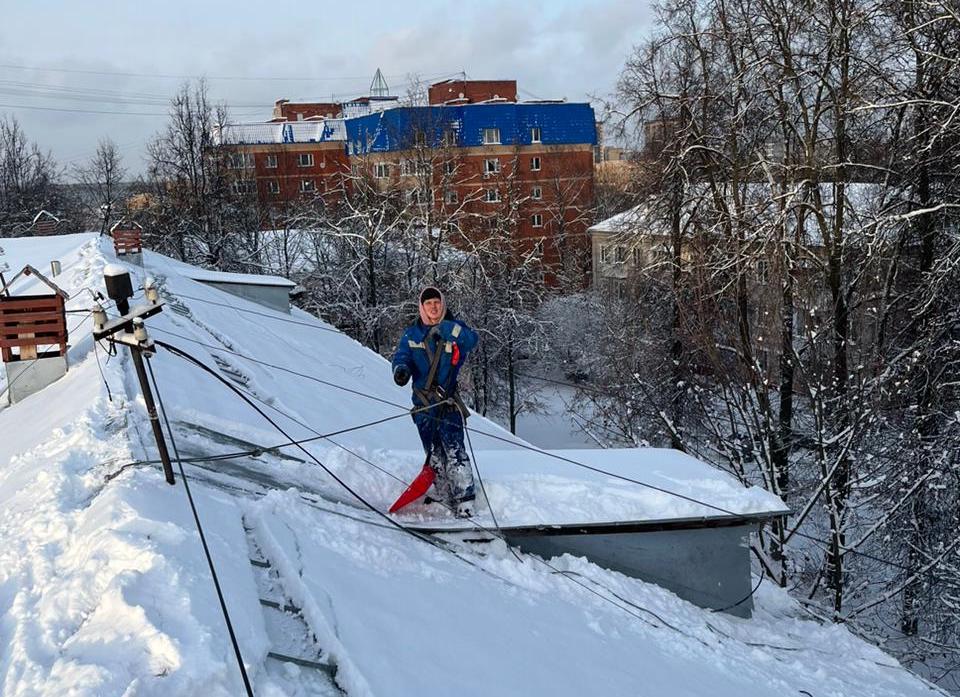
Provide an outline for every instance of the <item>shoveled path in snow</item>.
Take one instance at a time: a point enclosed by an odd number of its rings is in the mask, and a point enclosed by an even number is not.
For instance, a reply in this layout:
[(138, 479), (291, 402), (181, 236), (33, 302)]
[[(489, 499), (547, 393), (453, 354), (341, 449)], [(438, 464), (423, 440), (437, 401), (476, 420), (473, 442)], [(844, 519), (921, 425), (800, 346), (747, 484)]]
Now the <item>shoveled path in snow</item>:
[(319, 697), (342, 697), (346, 694), (336, 685), (333, 678), (336, 667), (331, 665), (303, 617), (301, 612), (283, 592), (278, 573), (263, 555), (253, 530), (245, 525), (250, 560), (256, 580), (264, 616), (266, 631), (270, 641), (270, 650), (267, 654), (266, 671), (277, 683), (291, 695), (315, 695)]

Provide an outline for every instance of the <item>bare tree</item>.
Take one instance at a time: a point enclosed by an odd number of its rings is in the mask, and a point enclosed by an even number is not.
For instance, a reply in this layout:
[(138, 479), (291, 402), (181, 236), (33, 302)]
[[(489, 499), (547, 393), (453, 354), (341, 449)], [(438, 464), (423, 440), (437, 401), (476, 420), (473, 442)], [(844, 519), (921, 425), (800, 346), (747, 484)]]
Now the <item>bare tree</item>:
[(2, 117), (0, 121), (0, 235), (7, 236), (21, 234), (27, 230), (33, 218), (40, 209), (48, 209), (56, 213), (64, 201), (62, 192), (56, 186), (58, 171), (51, 154), (42, 152), (37, 143), (31, 143), (16, 118)]
[(122, 164), (122, 159), (115, 143), (109, 137), (100, 140), (95, 154), (87, 164), (76, 168), (75, 177), (84, 189), (83, 197), (88, 217), (98, 223), (101, 235), (109, 231), (112, 222), (121, 215), (122, 207), (126, 194), (124, 183), (126, 171)]
[(152, 219), (147, 228), (154, 248), (210, 267), (228, 270), (244, 270), (259, 264), (256, 255), (259, 229), (263, 216), (257, 204), (256, 190), (246, 169), (230, 154), (214, 146), (212, 138), (215, 130), (224, 128), (228, 121), (226, 105), (211, 105), (206, 84), (201, 81), (193, 86), (185, 84), (171, 101), (169, 125), (148, 145), (150, 200), (148, 212)]

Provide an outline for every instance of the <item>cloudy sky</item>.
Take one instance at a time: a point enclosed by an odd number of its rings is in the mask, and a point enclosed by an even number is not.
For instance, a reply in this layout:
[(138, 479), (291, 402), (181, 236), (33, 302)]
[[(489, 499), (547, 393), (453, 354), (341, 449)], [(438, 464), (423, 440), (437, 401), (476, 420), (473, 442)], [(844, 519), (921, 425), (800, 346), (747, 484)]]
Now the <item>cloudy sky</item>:
[(164, 125), (167, 100), (188, 77), (206, 76), (214, 99), (227, 101), (236, 120), (266, 120), (276, 98), (315, 100), (366, 93), (377, 66), (383, 70), (393, 91), (401, 94), (408, 75), (416, 74), (426, 81), (454, 76), (462, 71), (470, 78), (517, 78), (521, 98), (566, 98), (578, 102), (609, 95), (626, 55), (649, 31), (652, 21), (648, 0), (585, 0), (441, 2), (437, 0), (344, 2), (177, 0), (135, 2), (128, 0), (35, 0), (31, 2), (0, 0), (0, 115), (15, 116), (30, 136), (67, 167), (84, 162), (94, 152), (98, 139), (108, 136), (119, 145), (130, 172), (142, 172), (144, 143)]

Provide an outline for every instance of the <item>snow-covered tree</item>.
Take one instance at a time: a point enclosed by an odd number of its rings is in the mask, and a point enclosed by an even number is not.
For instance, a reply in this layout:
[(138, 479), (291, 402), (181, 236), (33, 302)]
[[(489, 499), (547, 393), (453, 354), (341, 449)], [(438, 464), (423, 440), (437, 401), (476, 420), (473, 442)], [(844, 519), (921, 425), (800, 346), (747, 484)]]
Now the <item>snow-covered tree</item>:
[[(657, 264), (644, 263), (629, 283), (623, 315), (654, 353), (645, 363), (687, 370), (686, 376), (636, 365), (634, 399), (623, 386), (612, 400), (591, 397), (594, 421), (629, 441), (640, 428), (669, 432), (672, 443), (726, 467), (746, 482), (760, 483), (784, 497), (796, 514), (758, 540), (754, 551), (772, 577), (826, 606), (836, 621), (855, 621), (882, 633), (889, 624), (918, 639), (903, 645), (903, 655), (928, 658), (956, 643), (957, 485), (957, 232), (958, 111), (957, 10), (947, 2), (726, 2), (667, 0), (658, 4), (662, 30), (634, 51), (620, 79), (619, 104), (626, 128), (655, 125), (670, 136), (646, 153), (653, 184), (639, 200), (662, 228), (682, 232), (671, 238), (673, 281), (658, 303), (645, 292)], [(642, 244), (650, 229), (624, 231), (618, 244)], [(671, 329), (644, 323), (658, 312), (673, 319)], [(610, 362), (592, 368), (605, 382), (615, 375)], [(612, 324), (602, 338), (610, 342), (630, 333)], [(957, 663), (939, 656), (936, 664), (945, 672)], [(668, 405), (679, 396), (683, 417)], [(608, 384), (630, 385), (623, 374)]]

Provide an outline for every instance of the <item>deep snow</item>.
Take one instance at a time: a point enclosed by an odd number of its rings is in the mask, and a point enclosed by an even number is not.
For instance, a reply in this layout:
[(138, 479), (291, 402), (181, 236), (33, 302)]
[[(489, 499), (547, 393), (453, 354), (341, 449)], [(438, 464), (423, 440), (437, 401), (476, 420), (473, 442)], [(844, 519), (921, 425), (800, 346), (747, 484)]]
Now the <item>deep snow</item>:
[[(765, 582), (757, 593), (754, 619), (740, 620), (702, 610), (655, 586), (567, 557), (551, 561), (555, 570), (530, 558), (516, 559), (497, 543), (479, 551), (458, 547), (456, 554), (414, 539), (363, 509), (301, 452), (289, 447), (279, 454), (186, 465), (256, 694), (323, 694), (309, 668), (279, 668), (266, 656), (272, 645), (249, 558), (252, 538), (277, 572), (279, 584), (337, 667), (337, 682), (349, 695), (585, 695), (851, 695), (935, 695), (933, 689), (841, 626), (814, 622), (785, 592)], [(70, 373), (45, 391), (0, 412), (0, 678), (3, 695), (237, 695), (243, 691), (182, 486), (166, 486), (156, 465), (124, 465), (156, 456), (139, 391), (126, 352), (101, 362), (112, 402), (100, 374), (84, 314), (71, 315)], [(378, 508), (384, 509), (421, 464), (414, 426), (397, 405), (408, 405), (408, 393), (392, 384), (384, 360), (304, 313), (285, 316), (211, 289), (178, 273), (176, 265), (148, 252), (144, 259), (170, 305), (148, 323), (152, 336), (184, 348), (287, 417), (263, 407), (298, 439), (400, 414), (401, 418), (304, 446)], [(493, 507), (506, 522), (637, 519), (706, 513), (691, 502), (567, 464), (476, 434), (473, 444)], [(280, 443), (286, 439), (228, 390), (183, 361), (161, 350), (152, 361), (182, 456), (205, 456)], [(571, 457), (736, 511), (770, 510), (782, 504), (763, 491), (744, 489), (727, 476), (669, 451), (576, 451)], [(115, 261), (107, 241), (79, 236), (3, 241), (12, 270), (28, 262), (44, 270), (55, 257), (65, 268), (58, 280), (73, 297), (68, 308), (88, 308), (105, 264)], [(504, 430), (474, 415), (471, 426), (512, 441)], [(302, 373), (297, 375), (247, 361), (239, 353)], [(351, 387), (355, 395), (308, 379), (306, 375)], [(179, 296), (222, 302), (235, 310)]]

